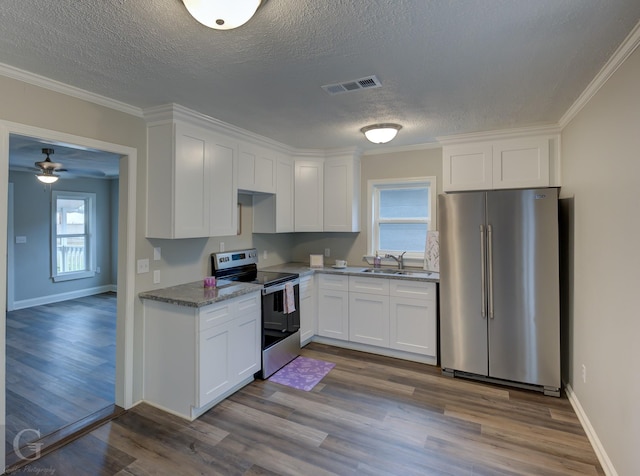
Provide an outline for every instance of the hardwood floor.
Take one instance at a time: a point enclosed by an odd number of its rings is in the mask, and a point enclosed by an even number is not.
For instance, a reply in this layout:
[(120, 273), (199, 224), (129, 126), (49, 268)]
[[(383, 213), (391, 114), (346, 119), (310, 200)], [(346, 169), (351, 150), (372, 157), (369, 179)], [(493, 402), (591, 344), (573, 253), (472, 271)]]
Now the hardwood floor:
[(603, 475), (603, 471), (567, 399), (548, 397), (527, 391), (510, 389), (440, 376), (440, 368), (311, 343), (301, 353), (306, 356), (336, 363), (335, 368), (309, 393), (266, 381), (256, 381), (219, 404), (196, 421), (190, 423), (145, 404), (141, 404), (76, 441), (24, 468), (29, 471), (47, 471), (51, 474), (70, 475), (188, 475), (203, 474), (274, 475), (352, 475)]
[(6, 337), (6, 453), (12, 452), (14, 439), (18, 434), (21, 446), (50, 434), (114, 403), (115, 391), (116, 293), (107, 293), (73, 300), (7, 312)]

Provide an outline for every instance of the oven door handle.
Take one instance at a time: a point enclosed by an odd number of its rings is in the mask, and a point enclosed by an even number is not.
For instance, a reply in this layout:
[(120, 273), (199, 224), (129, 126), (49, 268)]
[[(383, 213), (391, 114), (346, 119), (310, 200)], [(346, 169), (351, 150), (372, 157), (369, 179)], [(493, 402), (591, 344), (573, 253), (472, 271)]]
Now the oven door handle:
[(291, 280), (281, 284), (267, 287), (262, 289), (262, 296), (266, 295), (285, 290), (285, 285), (289, 283), (293, 284), (295, 286), (299, 286), (299, 279), (297, 278), (292, 280)]

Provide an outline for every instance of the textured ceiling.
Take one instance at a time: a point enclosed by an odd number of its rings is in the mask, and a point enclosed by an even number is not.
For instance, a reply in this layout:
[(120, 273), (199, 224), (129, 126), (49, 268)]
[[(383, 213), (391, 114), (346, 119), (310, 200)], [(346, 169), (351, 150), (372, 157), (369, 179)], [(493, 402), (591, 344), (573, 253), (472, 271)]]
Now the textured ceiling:
[[(297, 148), (334, 148), (360, 146), (366, 150), (377, 147), (367, 143), (358, 129), (374, 122), (398, 122), (404, 126), (392, 145), (399, 146), (432, 142), (436, 136), (515, 127), (556, 123), (569, 108), (640, 19), (640, 1), (629, 0), (269, 0), (246, 25), (231, 31), (210, 30), (192, 19), (180, 0), (3, 0), (0, 9), (0, 62), (142, 108), (173, 102)], [(322, 85), (370, 76), (377, 75), (383, 87), (332, 96), (321, 90)]]

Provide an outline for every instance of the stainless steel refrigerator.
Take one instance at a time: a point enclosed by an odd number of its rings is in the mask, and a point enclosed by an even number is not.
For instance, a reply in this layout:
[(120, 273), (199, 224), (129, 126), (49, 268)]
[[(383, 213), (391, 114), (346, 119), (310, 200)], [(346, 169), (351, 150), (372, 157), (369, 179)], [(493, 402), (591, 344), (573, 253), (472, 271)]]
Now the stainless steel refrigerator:
[(440, 195), (438, 201), (438, 226), (440, 234), (440, 322), (441, 366), (445, 374), (479, 378), (543, 391), (548, 395), (559, 396), (560, 384), (559, 262), (558, 251), (558, 193), (556, 188), (449, 193)]

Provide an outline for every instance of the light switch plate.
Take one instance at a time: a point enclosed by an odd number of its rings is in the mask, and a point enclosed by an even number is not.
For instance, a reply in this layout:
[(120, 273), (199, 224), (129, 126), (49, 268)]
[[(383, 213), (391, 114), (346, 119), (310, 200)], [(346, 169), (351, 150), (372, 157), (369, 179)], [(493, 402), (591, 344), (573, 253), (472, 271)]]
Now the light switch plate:
[(155, 284), (159, 284), (160, 282), (160, 270), (154, 270), (153, 273), (153, 283)]
[(149, 263), (149, 259), (141, 259), (137, 260), (137, 274), (141, 274), (150, 272)]

